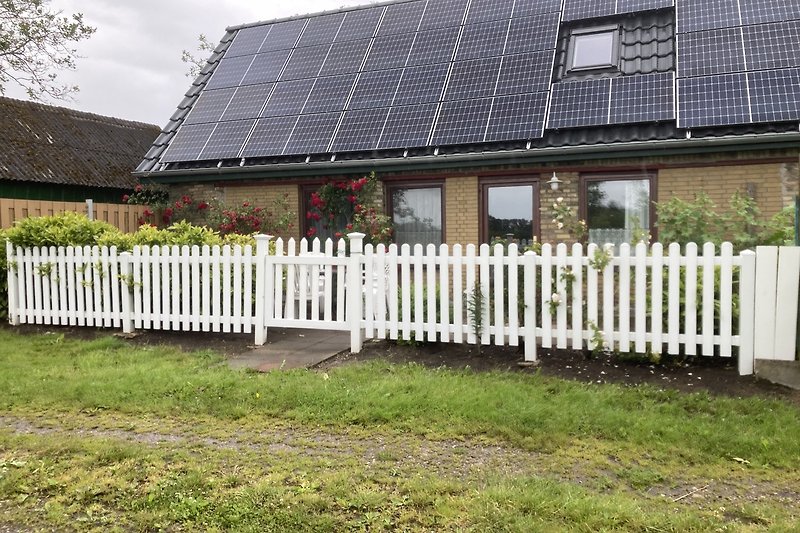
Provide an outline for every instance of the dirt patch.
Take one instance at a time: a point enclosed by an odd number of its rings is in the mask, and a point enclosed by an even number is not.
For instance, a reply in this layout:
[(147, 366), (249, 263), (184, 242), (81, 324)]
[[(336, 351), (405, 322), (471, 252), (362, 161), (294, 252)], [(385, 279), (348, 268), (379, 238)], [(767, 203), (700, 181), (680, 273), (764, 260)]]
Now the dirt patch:
[(358, 354), (344, 353), (318, 366), (325, 369), (355, 362), (383, 359), (393, 363), (417, 363), (433, 368), (469, 369), (476, 371), (500, 371), (534, 373), (593, 384), (613, 383), (632, 386), (644, 383), (667, 389), (673, 389), (685, 392), (705, 391), (712, 394), (735, 397), (764, 396), (787, 399), (800, 405), (800, 392), (750, 376), (739, 376), (735, 359), (716, 357), (698, 357), (683, 361), (668, 361), (658, 364), (632, 359), (626, 360), (612, 354), (593, 356), (588, 352), (565, 350), (539, 350), (539, 363), (535, 366), (519, 366), (523, 361), (522, 348), (490, 346), (483, 346), (479, 352), (475, 346), (431, 343), (417, 346), (401, 345), (387, 341), (366, 342), (363, 352)]

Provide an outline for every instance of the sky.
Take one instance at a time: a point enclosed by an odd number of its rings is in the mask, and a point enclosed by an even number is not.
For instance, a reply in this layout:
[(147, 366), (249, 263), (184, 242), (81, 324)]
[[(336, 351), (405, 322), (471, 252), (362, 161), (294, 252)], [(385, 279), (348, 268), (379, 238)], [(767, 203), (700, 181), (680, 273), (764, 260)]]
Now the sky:
[[(368, 0), (299, 0), (292, 2), (277, 1), (191, 0), (91, 0), (51, 0), (50, 6), (67, 14), (82, 12), (87, 23), (98, 29), (89, 39), (78, 44), (77, 70), (73, 72), (60, 72), (59, 79), (66, 84), (79, 86), (80, 92), (73, 96), (74, 101), (47, 101), (52, 104), (104, 115), (164, 126), (193, 80), (186, 76), (189, 66), (181, 61), (182, 50), (196, 52), (199, 34), (203, 34), (215, 45), (223, 37), (226, 27), (245, 23), (372, 3)], [(26, 99), (24, 91), (9, 85), (5, 96)]]

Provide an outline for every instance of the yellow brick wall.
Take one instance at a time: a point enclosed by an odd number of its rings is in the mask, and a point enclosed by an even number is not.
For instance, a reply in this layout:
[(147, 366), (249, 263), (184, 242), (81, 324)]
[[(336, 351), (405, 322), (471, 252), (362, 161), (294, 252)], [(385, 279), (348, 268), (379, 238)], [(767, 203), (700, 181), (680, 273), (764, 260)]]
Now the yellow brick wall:
[(542, 173), (542, 179), (540, 183), (540, 242), (571, 242), (575, 240), (564, 228), (559, 229), (554, 221), (554, 213), (553, 204), (560, 198), (563, 204), (572, 208), (575, 216), (579, 217), (579, 198), (580, 182), (579, 173), (559, 172), (558, 177), (562, 182), (559, 186), (558, 191), (553, 191), (547, 182), (547, 175), (552, 176), (552, 171), (550, 174)]
[(786, 164), (773, 163), (735, 166), (707, 166), (691, 168), (661, 169), (658, 173), (658, 191), (657, 202), (665, 202), (675, 197), (685, 200), (692, 200), (697, 193), (705, 192), (722, 211), (727, 209), (731, 196), (737, 190), (744, 194), (753, 193), (760, 210), (765, 217), (773, 215), (788, 203), (785, 197), (785, 186), (782, 178), (787, 172), (791, 174), (791, 170)]
[(472, 177), (454, 177), (446, 179), (443, 191), (445, 203), (445, 233), (444, 240), (448, 245), (478, 243), (479, 239), (479, 181), (477, 176)]
[[(290, 229), (275, 237), (292, 238), (299, 238), (301, 229), (300, 222), (300, 212), (299, 186), (295, 184), (271, 184), (266, 183), (243, 186), (225, 186), (224, 191), (224, 202), (230, 206), (238, 206), (247, 201), (254, 206), (262, 207), (277, 217), (288, 211), (294, 213)], [(277, 207), (285, 201), (286, 209)]]

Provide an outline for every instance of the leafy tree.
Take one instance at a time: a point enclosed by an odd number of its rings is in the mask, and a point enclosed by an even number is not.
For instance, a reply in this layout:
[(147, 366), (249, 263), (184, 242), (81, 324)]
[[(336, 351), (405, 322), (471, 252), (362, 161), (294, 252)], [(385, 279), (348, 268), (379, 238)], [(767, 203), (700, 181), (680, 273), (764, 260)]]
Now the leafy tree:
[(75, 70), (77, 54), (74, 44), (91, 36), (96, 29), (85, 24), (81, 12), (64, 17), (62, 11), (52, 10), (48, 5), (51, 0), (0, 0), (0, 94), (5, 94), (6, 85), (13, 83), (23, 88), (31, 99), (44, 100), (48, 98), (65, 99), (78, 90), (77, 86), (62, 85), (58, 82), (57, 71)]
[(202, 53), (202, 55), (198, 57), (188, 50), (183, 50), (181, 58), (183, 62), (188, 64), (188, 71), (186, 72), (186, 76), (192, 78), (196, 78), (206, 63), (206, 57), (214, 50), (214, 46), (209, 42), (207, 37), (203, 34), (198, 35), (198, 43), (196, 51)]

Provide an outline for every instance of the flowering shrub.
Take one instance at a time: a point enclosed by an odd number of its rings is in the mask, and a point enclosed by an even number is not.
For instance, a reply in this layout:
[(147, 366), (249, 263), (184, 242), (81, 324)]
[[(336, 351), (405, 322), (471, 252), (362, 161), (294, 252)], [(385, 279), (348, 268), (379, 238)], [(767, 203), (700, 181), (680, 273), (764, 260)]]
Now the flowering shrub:
[(586, 222), (578, 218), (573, 207), (566, 205), (562, 197), (558, 197), (552, 205), (553, 213), (553, 222), (559, 230), (565, 230), (575, 241), (582, 241), (588, 233), (588, 228)]
[[(388, 216), (378, 213), (374, 206), (377, 178), (373, 174), (358, 179), (331, 181), (325, 183), (315, 192), (311, 194), (310, 202), (311, 206), (306, 215), (306, 219), (321, 222), (324, 229), (336, 229), (334, 236), (338, 238), (343, 236), (345, 232), (360, 232), (366, 235), (365, 240), (374, 244), (391, 242), (392, 233), (391, 220)], [(317, 229), (312, 226), (307, 232), (308, 237), (316, 237)]]

